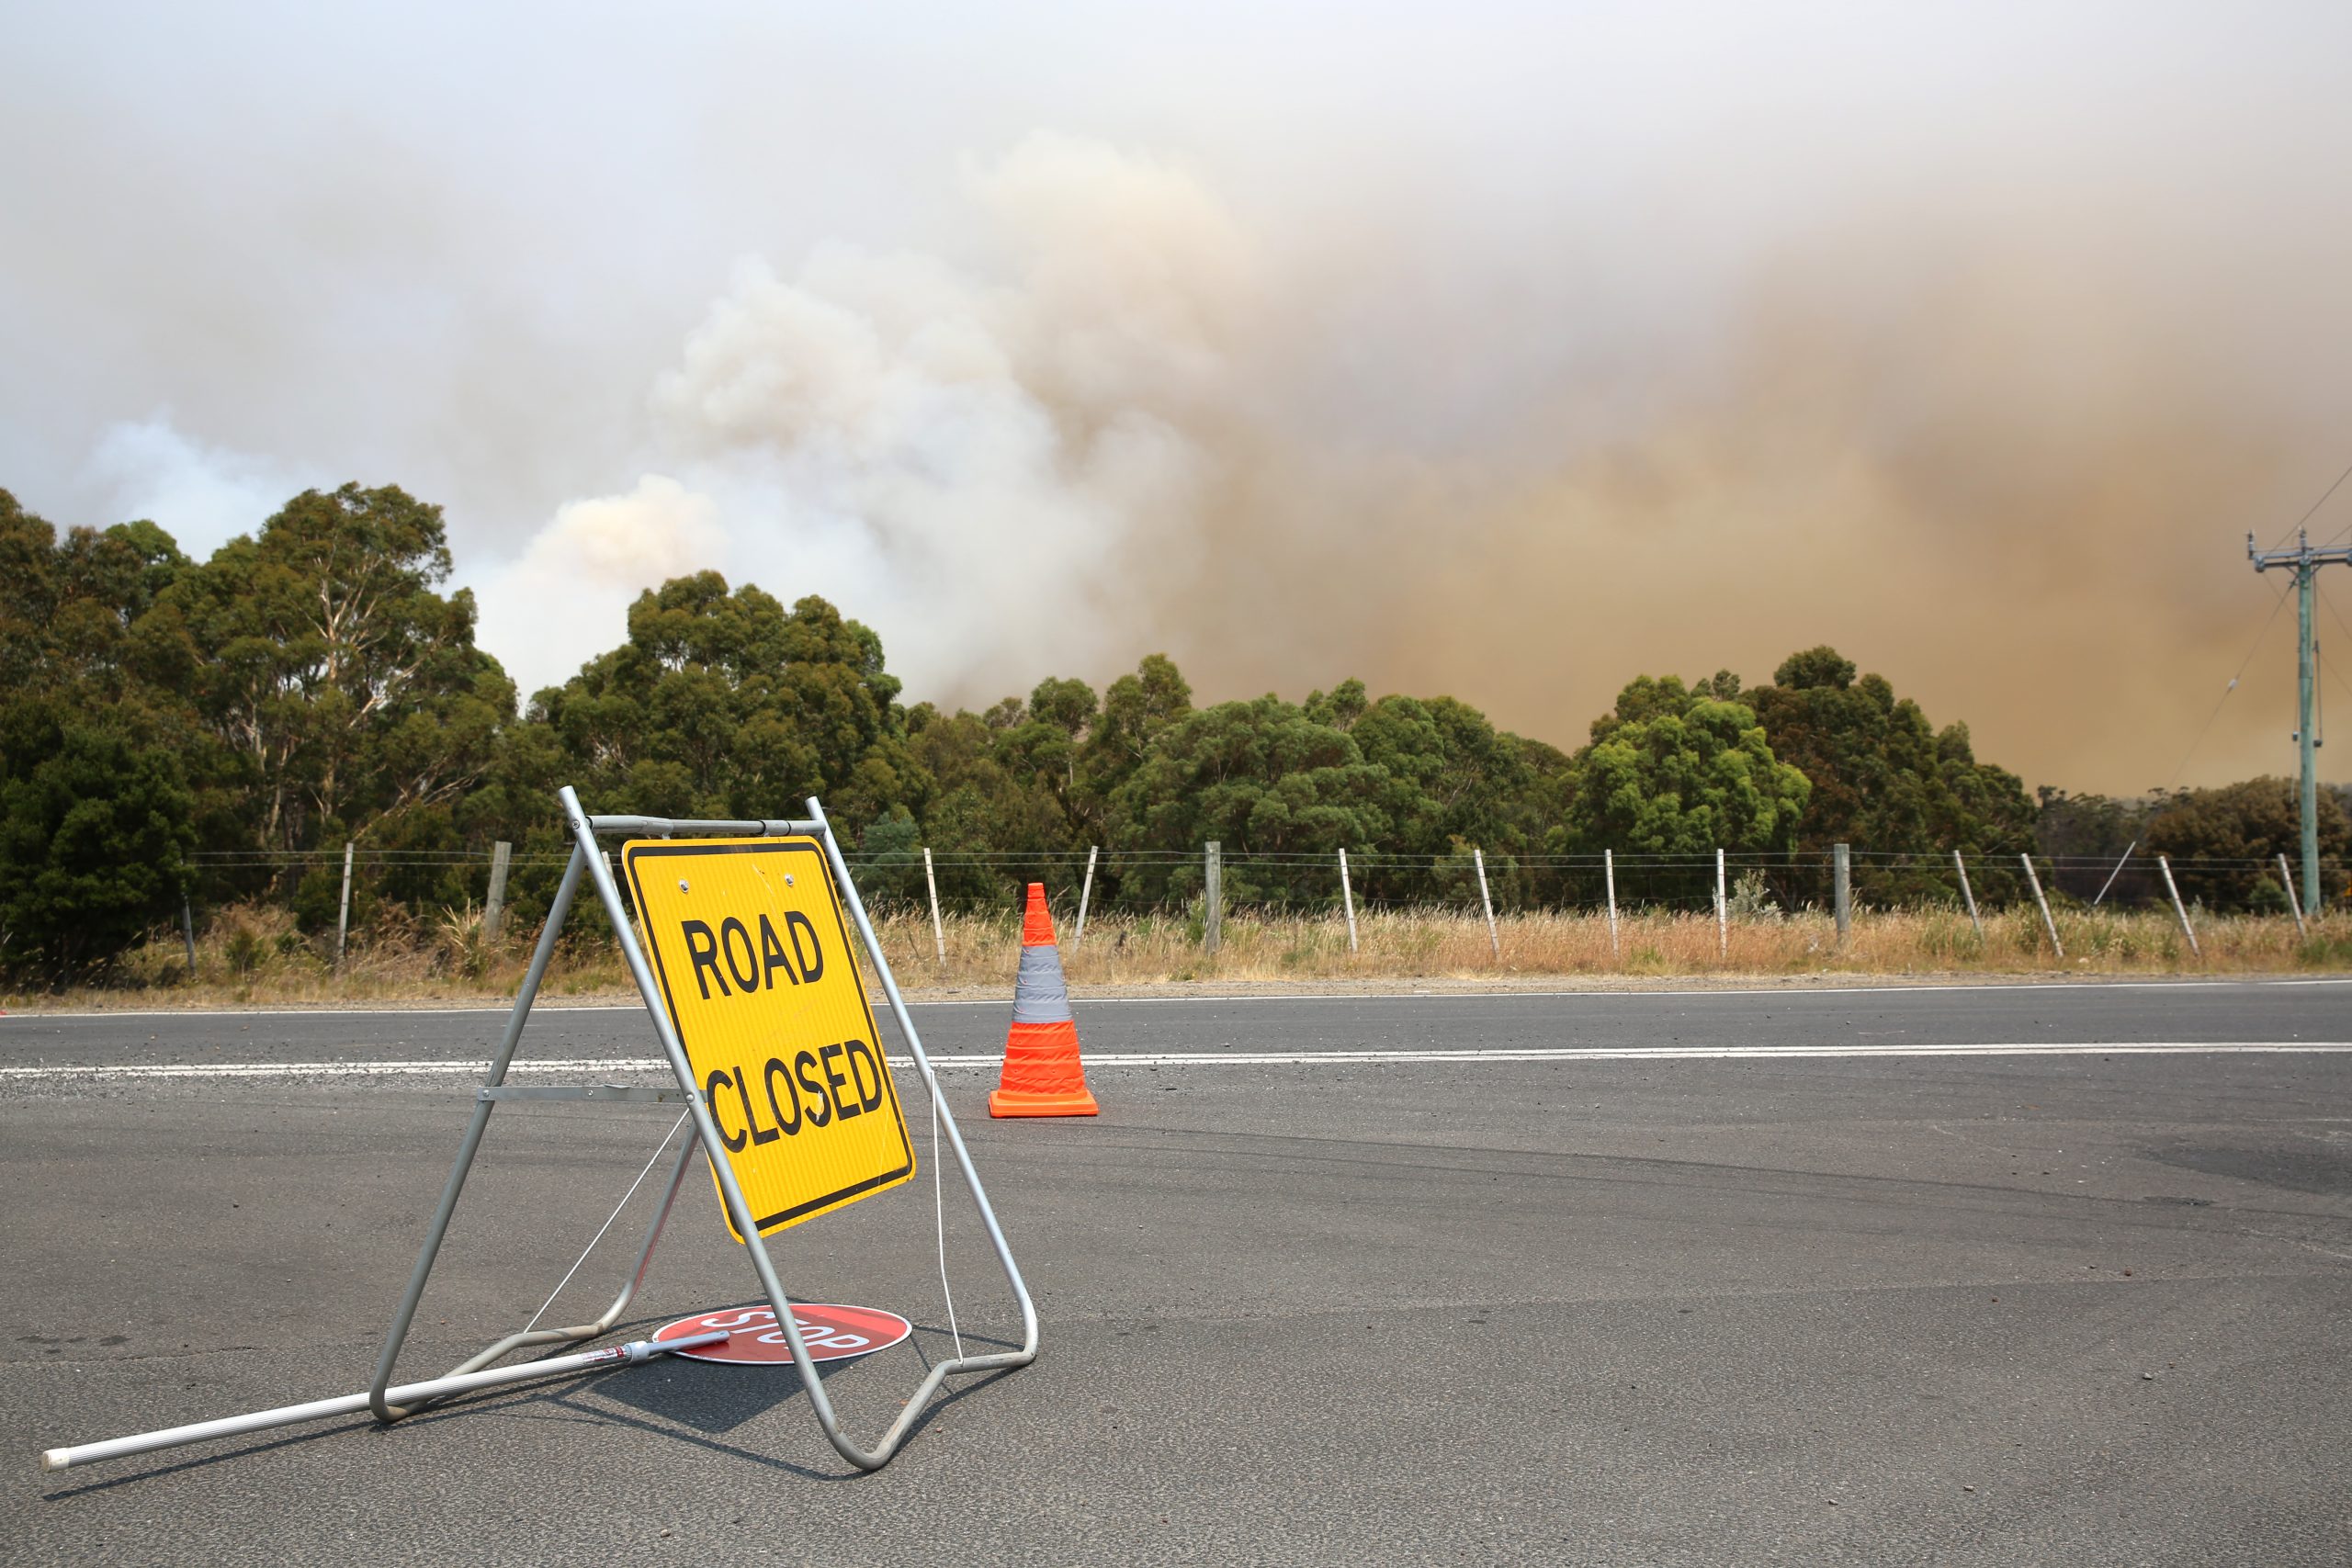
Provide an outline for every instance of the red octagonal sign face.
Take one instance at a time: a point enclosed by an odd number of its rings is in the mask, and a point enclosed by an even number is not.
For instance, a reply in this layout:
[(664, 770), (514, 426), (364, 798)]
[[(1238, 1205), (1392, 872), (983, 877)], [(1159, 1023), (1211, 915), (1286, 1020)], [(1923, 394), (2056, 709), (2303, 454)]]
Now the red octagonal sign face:
[[(747, 1305), (681, 1319), (661, 1327), (651, 1337), (656, 1343), (720, 1330), (731, 1331), (729, 1340), (674, 1353), (684, 1358), (715, 1362), (792, 1364), (789, 1342), (769, 1305)], [(811, 1359), (820, 1362), (865, 1355), (899, 1343), (912, 1332), (909, 1321), (887, 1311), (851, 1305), (795, 1303), (795, 1318)]]

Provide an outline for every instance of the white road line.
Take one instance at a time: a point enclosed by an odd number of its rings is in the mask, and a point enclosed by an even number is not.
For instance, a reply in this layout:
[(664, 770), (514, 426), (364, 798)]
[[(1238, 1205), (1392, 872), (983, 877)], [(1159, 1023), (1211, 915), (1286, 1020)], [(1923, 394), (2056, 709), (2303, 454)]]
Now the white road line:
[[(1077, 987), (1071, 990), (1072, 1002), (1085, 1006), (1338, 1001), (1394, 1001), (1586, 999), (1612, 1001), (1763, 997), (1801, 1000), (1843, 997), (1965, 992), (1982, 994), (2331, 987), (2352, 985), (2352, 976), (2211, 979), (1998, 981), (1894, 985), (1611, 990), (1589, 989), (1554, 991), (1465, 990), (1345, 993), (1228, 994), (1188, 996), (1089, 997)], [(1003, 998), (944, 998), (909, 1003), (910, 1008), (1005, 1007)]]
[[(1966, 992), (1982, 994), (2335, 987), (2352, 985), (2352, 976), (2210, 979), (1987, 981), (1907, 985), (1543, 991), (1465, 990), (1346, 993), (1224, 994), (1142, 997), (1089, 996), (1073, 990), (1073, 999), (1088, 1006), (1341, 1001), (1548, 1000), (1569, 999), (1627, 1000), (1766, 997), (1799, 1000), (1842, 997)], [(435, 1008), (202, 1009), (52, 1011), (0, 1015), (26, 1022), (150, 1018), (202, 1019), (477, 1016), (505, 1017), (511, 1006)], [(542, 999), (534, 1009), (535, 1016), (542, 1012), (643, 1012), (641, 1002), (566, 1003)], [(980, 1007), (1009, 1009), (1010, 997), (975, 998), (938, 998), (910, 1002), (911, 1009)], [(884, 999), (876, 996), (868, 1000), (880, 1009)]]
[[(485, 1016), (505, 1017), (513, 1011), (510, 1005), (395, 1008), (206, 1008), (24, 1011), (5, 1015), (20, 1021), (102, 1021), (119, 1019), (214, 1019)], [(534, 1005), (533, 1017), (548, 1013), (644, 1012), (643, 1003), (571, 1003), (541, 999)]]
[[(1293, 1053), (1095, 1053), (1084, 1058), (1089, 1068), (1453, 1063), (1523, 1063), (1661, 1060), (1804, 1060), (1979, 1056), (2035, 1056), (2352, 1053), (2352, 1042), (1976, 1043), (1871, 1045), (1594, 1047), (1343, 1051)], [(0, 1081), (447, 1076), (479, 1077), (486, 1065), (471, 1061), (136, 1064), (0, 1067)], [(539, 1059), (514, 1064), (514, 1071), (585, 1073), (667, 1072), (663, 1058)], [(1001, 1064), (1001, 1054), (933, 1054), (932, 1063), (942, 1067), (992, 1067)], [(895, 1056), (893, 1066), (911, 1068), (910, 1058)]]
[[(85, 1078), (100, 1080), (216, 1077), (287, 1077), (458, 1075), (478, 1078), (487, 1070), (487, 1063), (477, 1059), (355, 1062), (247, 1062), (17, 1066), (0, 1068), (0, 1081)], [(512, 1072), (555, 1071), (592, 1074), (639, 1071), (668, 1071), (665, 1058), (594, 1058), (590, 1059), (545, 1059), (514, 1062)]]
[[(2043, 1043), (1877, 1045), (1608, 1047), (1333, 1052), (1283, 1054), (1106, 1054), (1087, 1055), (1086, 1066), (1133, 1066), (1305, 1065), (1329, 1062), (1360, 1064), (1468, 1061), (1487, 1063), (1611, 1061), (1654, 1059), (1742, 1060), (1917, 1057), (1984, 1055), (2178, 1055), (2276, 1053), (2352, 1053), (2352, 1043), (2280, 1042), (2108, 1043)], [(934, 1058), (934, 1062), (992, 1064), (1001, 1059), (996, 1056)]]

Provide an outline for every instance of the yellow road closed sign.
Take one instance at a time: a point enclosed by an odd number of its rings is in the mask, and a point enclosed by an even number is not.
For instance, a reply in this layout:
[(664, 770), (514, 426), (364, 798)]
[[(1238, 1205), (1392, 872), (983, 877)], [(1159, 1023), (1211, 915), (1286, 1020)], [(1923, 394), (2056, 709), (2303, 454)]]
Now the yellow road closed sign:
[(914, 1157), (888, 1063), (852, 953), (851, 938), (822, 848), (810, 837), (632, 841), (623, 847), (624, 863), (663, 998), (759, 1231), (765, 1235), (901, 1183), (914, 1174)]

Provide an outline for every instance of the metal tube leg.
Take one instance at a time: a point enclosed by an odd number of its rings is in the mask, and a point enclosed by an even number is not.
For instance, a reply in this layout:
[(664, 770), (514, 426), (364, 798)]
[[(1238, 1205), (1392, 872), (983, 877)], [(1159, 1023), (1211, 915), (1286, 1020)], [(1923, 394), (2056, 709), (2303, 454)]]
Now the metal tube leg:
[[(895, 1018), (925, 1079), (993, 1248), (1023, 1314), (1024, 1344), (1021, 1352), (991, 1357), (967, 1359), (967, 1370), (978, 1370), (979, 1365), (1021, 1365), (1034, 1359), (1039, 1344), (1039, 1330), (1034, 1303), (969, 1156), (955, 1118), (941, 1096), (934, 1071), (887, 962), (877, 959), (877, 972)], [(829, 827), (822, 836), (830, 863), (859, 929), (865, 933), (869, 951), (879, 952), (871, 932), (870, 919), (848, 871), (838, 844)], [(812, 818), (821, 826), (826, 822), (820, 802), (812, 796), (808, 803)]]
[(690, 1135), (682, 1146), (663, 1199), (650, 1220), (631, 1278), (598, 1322), (597, 1332), (604, 1332), (618, 1320), (642, 1282), (659, 1239), (673, 1206), (693, 1156), (702, 1148), (698, 1138)]
[[(494, 1101), (479, 1100), (381, 1351), (369, 1390), (368, 1405), (379, 1421), (390, 1423), (409, 1411), (390, 1404), (386, 1396), (399, 1355), (484, 1133)], [(503, 1083), (594, 846), (592, 835), (577, 840), (488, 1074), (489, 1086)]]
[[(42, 1470), (54, 1472), (85, 1463), (357, 1412), (367, 1407), (368, 1395), (354, 1394), (256, 1412), (97, 1442), (46, 1450), (41, 1457)], [(654, 1358), (727, 1339), (728, 1334), (717, 1332), (664, 1341), (643, 1341), (483, 1372), (432, 1380), (396, 1390), (409, 1407), (422, 1408), (446, 1397), (548, 1377), (626, 1364), (639, 1364)]]

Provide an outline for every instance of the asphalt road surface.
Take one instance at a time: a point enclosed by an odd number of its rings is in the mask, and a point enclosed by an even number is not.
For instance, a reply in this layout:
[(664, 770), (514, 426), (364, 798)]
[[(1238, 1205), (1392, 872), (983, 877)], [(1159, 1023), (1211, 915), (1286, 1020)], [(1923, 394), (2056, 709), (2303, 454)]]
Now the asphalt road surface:
[[(1079, 1002), (1099, 1120), (990, 1122), (983, 1109), (1008, 1006), (919, 1008), (918, 1021), (1039, 1305), (1046, 1337), (1035, 1367), (967, 1382), (876, 1475), (848, 1468), (819, 1435), (793, 1373), (667, 1361), (478, 1396), (391, 1427), (346, 1418), (45, 1475), (40, 1449), (362, 1388), (453, 1153), (497, 1017), (481, 1011), (0, 1018), (0, 1158), (8, 1194), (0, 1288), (0, 1562), (744, 1562), (2346, 1563), (2352, 1542), (2352, 987), (2268, 983), (1928, 990)], [(428, 1377), (531, 1315), (647, 1162), (673, 1112), (563, 1101), (499, 1110), (401, 1371)], [(876, 1435), (948, 1339), (925, 1177), (786, 1234), (773, 1247), (786, 1282), (806, 1298), (889, 1307), (919, 1324), (914, 1340), (827, 1377), (854, 1430)], [(623, 1328), (628, 1336), (753, 1294), (748, 1269), (695, 1176)], [(654, 1081), (641, 1014), (543, 1010), (518, 1081)], [(967, 1200), (948, 1180), (946, 1259), (966, 1344), (1012, 1338), (1018, 1326)], [(561, 1293), (549, 1321), (594, 1316), (625, 1272), (657, 1179)], [(899, 1077), (928, 1162), (920, 1079)]]

